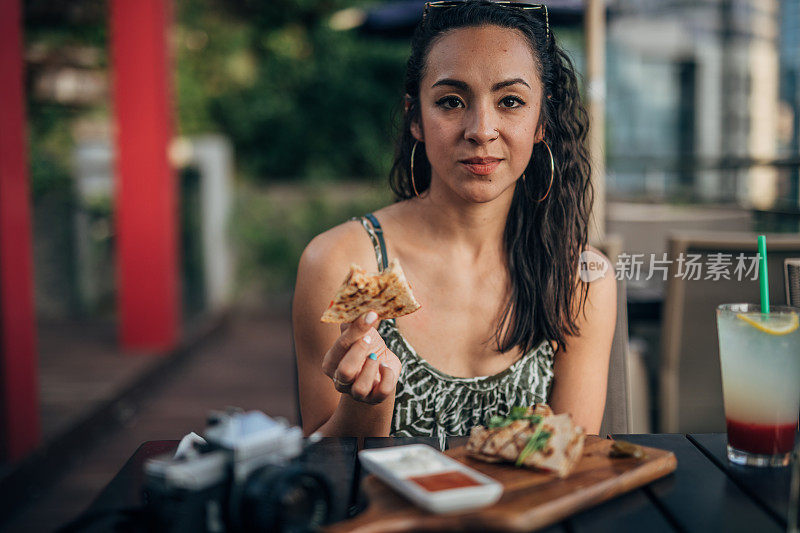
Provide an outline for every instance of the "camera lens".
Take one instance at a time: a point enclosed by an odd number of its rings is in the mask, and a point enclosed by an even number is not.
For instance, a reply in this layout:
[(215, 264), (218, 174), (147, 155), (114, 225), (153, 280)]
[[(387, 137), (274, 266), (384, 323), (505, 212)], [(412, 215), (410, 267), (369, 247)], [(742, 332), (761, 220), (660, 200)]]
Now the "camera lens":
[(246, 480), (243, 488), (241, 506), (241, 523), (243, 531), (277, 531), (289, 533), (298, 533), (316, 530), (329, 519), (331, 503), (330, 489), (325, 479), (299, 465), (283, 466), (269, 465), (254, 471)]

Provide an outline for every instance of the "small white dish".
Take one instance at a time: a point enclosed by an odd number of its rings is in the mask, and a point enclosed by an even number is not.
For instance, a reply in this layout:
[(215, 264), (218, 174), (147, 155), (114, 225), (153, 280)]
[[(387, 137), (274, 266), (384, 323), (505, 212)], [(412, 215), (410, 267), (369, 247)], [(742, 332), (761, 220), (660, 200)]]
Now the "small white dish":
[[(497, 502), (502, 495), (503, 487), (499, 482), (449, 457), (430, 446), (422, 444), (416, 444), (387, 448), (362, 450), (358, 455), (362, 465), (369, 471), (417, 505), (434, 513), (447, 513), (483, 507)], [(439, 488), (434, 485), (449, 485), (463, 485), (452, 488)]]

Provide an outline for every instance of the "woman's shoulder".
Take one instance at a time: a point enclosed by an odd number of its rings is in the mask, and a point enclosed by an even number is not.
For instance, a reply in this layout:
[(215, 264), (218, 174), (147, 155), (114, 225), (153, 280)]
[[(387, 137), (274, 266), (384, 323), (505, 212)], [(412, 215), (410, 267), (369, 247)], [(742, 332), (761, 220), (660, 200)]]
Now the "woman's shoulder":
[(580, 279), (588, 284), (588, 290), (589, 298), (608, 310), (616, 307), (616, 300), (617, 288), (614, 267), (611, 261), (602, 251), (595, 247), (587, 244), (580, 257), (579, 274)]
[(584, 252), (588, 252), (589, 257), (593, 257), (597, 259), (601, 260), (610, 266), (611, 262), (607, 255), (599, 249), (594, 246), (587, 244), (584, 249)]
[(293, 317), (296, 328), (312, 324), (319, 324), (319, 318), (328, 306), (329, 301), (348, 274), (350, 265), (356, 263), (368, 271), (377, 269), (375, 253), (368, 235), (360, 222), (355, 220), (345, 222), (322, 233), (313, 238), (302, 253), (299, 263), (294, 294)]
[(614, 278), (614, 265), (604, 252), (592, 245), (586, 244), (581, 253), (579, 259), (579, 276), (582, 281), (594, 281), (600, 278), (605, 279), (610, 272), (612, 278)]
[(310, 274), (317, 280), (324, 278), (335, 277), (340, 283), (348, 271), (350, 264), (355, 263), (368, 271), (376, 269), (376, 261), (375, 252), (368, 235), (360, 221), (356, 220), (349, 220), (330, 229), (318, 235), (311, 240), (302, 253), (298, 268), (298, 276), (304, 273)]

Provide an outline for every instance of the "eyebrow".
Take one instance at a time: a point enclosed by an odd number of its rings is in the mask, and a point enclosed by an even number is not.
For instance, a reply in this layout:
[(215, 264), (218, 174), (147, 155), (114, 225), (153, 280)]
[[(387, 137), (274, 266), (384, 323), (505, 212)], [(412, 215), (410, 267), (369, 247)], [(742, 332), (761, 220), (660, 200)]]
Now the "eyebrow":
[[(469, 91), (469, 87), (467, 83), (459, 80), (449, 78), (445, 78), (434, 83), (431, 88), (434, 88), (438, 86), (451, 86), (465, 91)], [(492, 92), (495, 92), (506, 87), (518, 84), (522, 84), (530, 89), (530, 85), (521, 78), (515, 78), (496, 83), (492, 87)]]

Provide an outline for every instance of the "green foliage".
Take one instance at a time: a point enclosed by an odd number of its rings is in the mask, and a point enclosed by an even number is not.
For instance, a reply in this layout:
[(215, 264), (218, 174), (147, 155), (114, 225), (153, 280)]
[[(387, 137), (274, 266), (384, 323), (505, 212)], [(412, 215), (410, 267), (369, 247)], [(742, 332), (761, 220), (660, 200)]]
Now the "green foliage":
[[(26, 0), (23, 11), (24, 44), (28, 57), (34, 56), (50, 58), (43, 63), (51, 65), (70, 63), (66, 49), (78, 47), (89, 48), (97, 52), (95, 62), (97, 67), (105, 68), (107, 64), (106, 42), (107, 36), (107, 15), (105, 2), (101, 0), (85, 0), (73, 3), (55, 3), (44, 0)], [(29, 78), (26, 105), (31, 186), (34, 201), (38, 201), (47, 194), (56, 193), (67, 199), (71, 192), (71, 163), (73, 140), (71, 129), (74, 121), (96, 111), (35, 99), (30, 87), (44, 64), (35, 62), (26, 66), (26, 74)]]
[(260, 189), (253, 186), (242, 187), (237, 200), (236, 213), (232, 228), (240, 269), (239, 278), (242, 285), (251, 289), (254, 285), (266, 292), (281, 292), (293, 286), (300, 256), (305, 247), (314, 236), (355, 216), (362, 215), (392, 202), (386, 186), (378, 188), (366, 185), (351, 185), (318, 184), (301, 186)]
[[(65, 46), (78, 45), (96, 47), (100, 49), (106, 46), (108, 30), (108, 0), (74, 0), (70, 2), (55, 2), (51, 0), (25, 0), (23, 4), (24, 36), (27, 44), (34, 43), (56, 50)], [(100, 60), (105, 61), (106, 55), (102, 54)]]
[(70, 167), (72, 139), (69, 129), (69, 119), (75, 115), (73, 111), (63, 106), (51, 104), (32, 103), (29, 107), (31, 118), (28, 127), (29, 134), (30, 168), (32, 196), (36, 200), (49, 193), (57, 191), (66, 195), (71, 189)]
[[(277, 0), (266, 2), (247, 0), (177, 0), (172, 36), (179, 132), (188, 135), (219, 132), (229, 136), (235, 148), (238, 170), (243, 176), (259, 180), (385, 176), (391, 164), (393, 149), (392, 114), (401, 101), (404, 64), (408, 50), (408, 42), (359, 37), (354, 31), (334, 31), (327, 26), (332, 13), (359, 3), (345, 0)], [(62, 6), (43, 0), (29, 0), (25, 8), (25, 48), (46, 59), (48, 64), (72, 61), (60, 52), (81, 47), (96, 54), (92, 68), (108, 68), (108, 5), (101, 0), (82, 0)], [(27, 102), (34, 195), (68, 186), (74, 141), (72, 131), (77, 121), (96, 114), (107, 120), (109, 110), (106, 102), (76, 107), (36, 100), (29, 89)], [(41, 65), (36, 65), (27, 72), (33, 82)]]
[(178, 78), (180, 123), (184, 134), (219, 131), (228, 135), (235, 145), (239, 170), (246, 176), (261, 180), (278, 178), (383, 176), (387, 174), (393, 154), (391, 125), (393, 112), (401, 101), (404, 64), (408, 51), (407, 43), (362, 38), (351, 32), (336, 32), (327, 26), (328, 17), (338, 9), (352, 5), (341, 1), (320, 2), (304, 1), (250, 2), (242, 0), (230, 2), (184, 0), (179, 2), (180, 24), (178, 28)]

